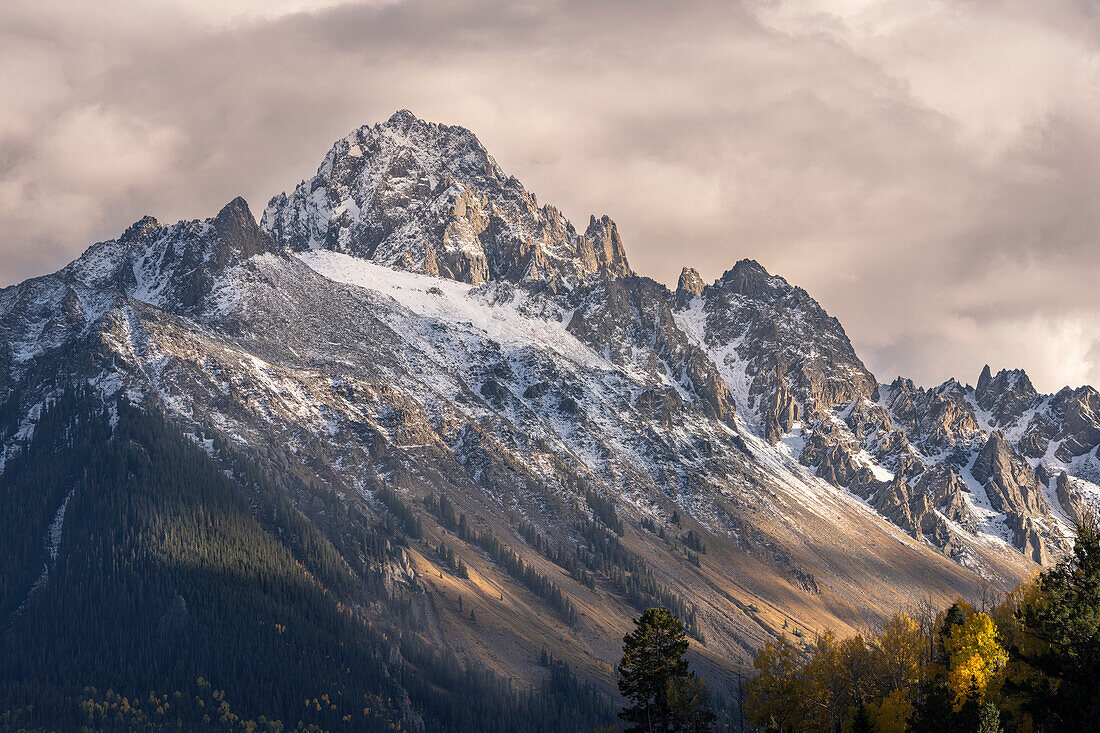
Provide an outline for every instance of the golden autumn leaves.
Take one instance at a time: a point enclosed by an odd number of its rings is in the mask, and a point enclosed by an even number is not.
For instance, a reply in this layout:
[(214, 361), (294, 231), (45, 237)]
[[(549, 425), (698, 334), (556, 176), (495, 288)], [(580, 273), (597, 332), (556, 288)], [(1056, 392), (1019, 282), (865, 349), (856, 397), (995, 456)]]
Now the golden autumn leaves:
[(783, 635), (760, 648), (754, 664), (758, 675), (750, 683), (747, 708), (753, 726), (783, 730), (828, 731), (851, 727), (857, 715), (866, 716), (875, 730), (885, 733), (903, 733), (914, 714), (917, 694), (923, 682), (932, 676), (946, 675), (952, 706), (957, 713), (967, 701), (984, 702), (987, 691), (1009, 659), (999, 641), (996, 624), (987, 614), (973, 611), (966, 603), (959, 603), (954, 619), (949, 612), (922, 625), (905, 613), (889, 617), (874, 635), (839, 639), (830, 631), (824, 632), (808, 650), (809, 657)]
[(1009, 656), (998, 640), (998, 630), (992, 619), (984, 613), (975, 613), (960, 625), (954, 626), (949, 634), (944, 637), (943, 644), (948, 656), (948, 685), (954, 696), (953, 707), (957, 712), (969, 698), (976, 696), (978, 700), (984, 700), (986, 692), (995, 675), (1007, 665)]

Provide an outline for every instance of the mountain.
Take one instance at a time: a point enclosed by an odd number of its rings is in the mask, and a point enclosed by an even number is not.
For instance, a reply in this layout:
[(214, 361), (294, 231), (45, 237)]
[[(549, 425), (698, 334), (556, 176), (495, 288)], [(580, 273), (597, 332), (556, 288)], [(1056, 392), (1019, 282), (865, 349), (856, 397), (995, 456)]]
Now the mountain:
[[(806, 642), (823, 629), (860, 630), (928, 595), (940, 604), (990, 583), (1006, 590), (1065, 551), (1072, 519), (1100, 501), (1098, 395), (1091, 387), (1039, 396), (1022, 372), (983, 373), (975, 388), (952, 381), (928, 390), (902, 378), (881, 385), (859, 359), (841, 325), (806, 292), (744, 259), (711, 285), (686, 267), (676, 291), (632, 272), (618, 228), (607, 216), (591, 217), (584, 234), (506, 175), (469, 130), (426, 122), (404, 111), (337, 141), (313, 178), (270, 200), (258, 224), (245, 201), (234, 199), (211, 219), (163, 225), (148, 216), (56, 273), (0, 290), (0, 500), (5, 554), (0, 600), (4, 652), (0, 686), (14, 701), (57, 699), (88, 684), (143, 695), (205, 680), (237, 694), (243, 713), (338, 728), (565, 729), (606, 717), (621, 637), (640, 608), (662, 604), (682, 616), (695, 639), (693, 662), (720, 692), (763, 642), (785, 628)], [(355, 701), (353, 720), (308, 706), (323, 695)], [(299, 673), (271, 675), (300, 657)]]

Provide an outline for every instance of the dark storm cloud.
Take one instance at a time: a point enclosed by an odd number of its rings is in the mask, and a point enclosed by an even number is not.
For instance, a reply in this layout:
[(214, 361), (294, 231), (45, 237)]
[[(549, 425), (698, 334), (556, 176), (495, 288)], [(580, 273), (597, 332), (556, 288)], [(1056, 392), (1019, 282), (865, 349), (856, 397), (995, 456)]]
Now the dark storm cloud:
[(0, 7), (0, 280), (6, 283), (58, 268), (94, 240), (110, 237), (147, 212), (163, 220), (208, 216), (240, 193), (258, 214), (269, 197), (311, 174), (332, 141), (360, 124), (382, 120), (398, 108), (474, 130), (506, 170), (582, 224), (593, 210), (617, 219), (635, 269), (670, 283), (686, 263), (713, 277), (748, 256), (806, 288), (843, 322), (871, 369), (884, 381), (901, 372), (929, 384), (953, 375), (973, 382), (982, 364), (1026, 367), (1042, 389), (1100, 380), (1100, 250), (1095, 243), (1100, 217), (1092, 199), (1100, 180), (1099, 22), (1091, 5), (1069, 2), (905, 2), (846, 0), (791, 2), (436, 2), (314, 3), (303, 0), (211, 2), (47, 2)]

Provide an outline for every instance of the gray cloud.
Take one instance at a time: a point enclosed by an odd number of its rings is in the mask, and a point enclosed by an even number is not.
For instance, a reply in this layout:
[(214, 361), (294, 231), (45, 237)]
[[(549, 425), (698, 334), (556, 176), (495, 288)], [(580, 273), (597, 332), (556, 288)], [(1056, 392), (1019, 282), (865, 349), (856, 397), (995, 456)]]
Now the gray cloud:
[(1040, 389), (1100, 380), (1100, 251), (1095, 242), (1100, 216), (1091, 199), (1100, 181), (1100, 21), (1090, 5), (1069, 0), (911, 3), (898, 0), (604, 2), (479, 0), (340, 3), (303, 0), (209, 2), (45, 1), (0, 8), (0, 283), (56, 269), (97, 239), (110, 238), (146, 212), (165, 220), (206, 216), (240, 193), (259, 211), (269, 197), (311, 174), (333, 139), (406, 106), (423, 117), (473, 128), (503, 166), (576, 221), (605, 211), (619, 222), (635, 269), (671, 283), (685, 263), (713, 278), (745, 256), (809, 289), (842, 323), (880, 380), (903, 373), (929, 385), (953, 375), (972, 382), (983, 364), (1026, 367)]

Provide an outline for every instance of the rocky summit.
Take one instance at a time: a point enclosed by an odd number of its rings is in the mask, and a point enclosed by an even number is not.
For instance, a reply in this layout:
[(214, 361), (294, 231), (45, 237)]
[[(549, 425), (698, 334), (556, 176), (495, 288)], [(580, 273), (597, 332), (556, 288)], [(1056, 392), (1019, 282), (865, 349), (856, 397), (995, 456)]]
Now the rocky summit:
[[(3, 627), (17, 637), (61, 605), (66, 557), (97, 557), (101, 534), (70, 528), (100, 521), (89, 507), (102, 490), (93, 468), (48, 491), (31, 470), (72, 449), (82, 426), (104, 424), (79, 445), (123, 451), (110, 460), (154, 461), (158, 454), (135, 415), (154, 416), (182, 441), (179, 454), (209, 467), (243, 524), (286, 557), (285, 571), (318, 606), (381, 634), (368, 653), (395, 689), (393, 713), (412, 729), (430, 727), (407, 669), (435, 669), (433, 658), (536, 685), (546, 651), (601, 689), (612, 689), (619, 642), (637, 610), (659, 604), (675, 610), (698, 640), (703, 674), (719, 681), (782, 628), (808, 639), (823, 629), (858, 631), (928, 595), (941, 603), (988, 583), (1006, 589), (1067, 552), (1074, 519), (1100, 502), (1100, 396), (1091, 386), (1040, 395), (1022, 371), (983, 371), (974, 387), (952, 380), (929, 389), (902, 377), (882, 383), (864, 366), (841, 325), (805, 291), (746, 258), (710, 284), (686, 266), (675, 290), (631, 271), (623, 237), (608, 216), (592, 216), (583, 232), (504, 171), (469, 130), (426, 122), (404, 110), (337, 141), (312, 178), (271, 199), (258, 222), (240, 198), (209, 219), (163, 225), (148, 216), (55, 273), (0, 290), (0, 492), (6, 507), (29, 506), (20, 536), (3, 546), (14, 568), (0, 584)], [(151, 639), (201, 616), (207, 597), (182, 580), (180, 559), (151, 586), (168, 588), (164, 607), (149, 611)], [(145, 474), (134, 467), (121, 491), (137, 491)], [(170, 548), (172, 532), (159, 524), (147, 534)]]

